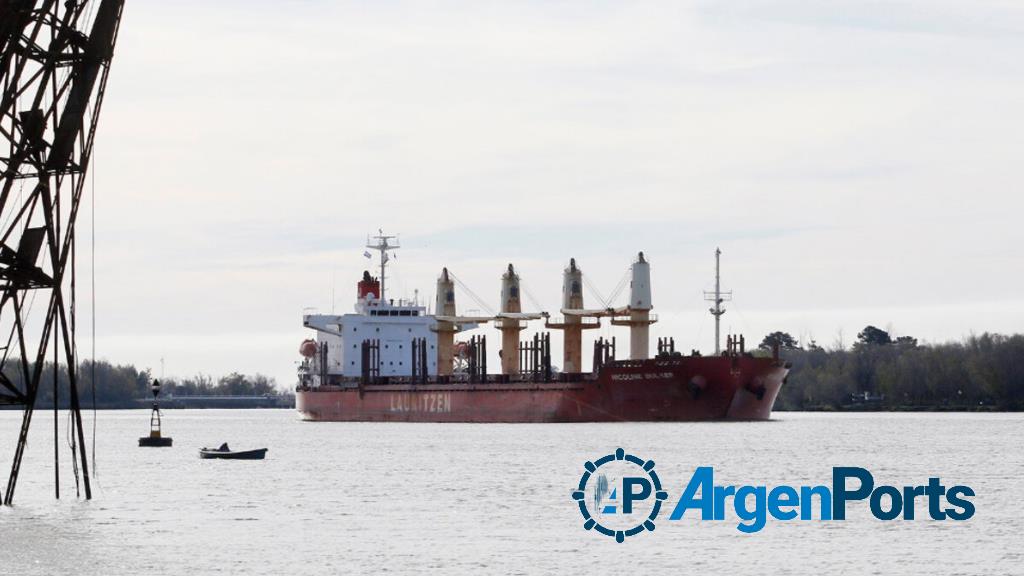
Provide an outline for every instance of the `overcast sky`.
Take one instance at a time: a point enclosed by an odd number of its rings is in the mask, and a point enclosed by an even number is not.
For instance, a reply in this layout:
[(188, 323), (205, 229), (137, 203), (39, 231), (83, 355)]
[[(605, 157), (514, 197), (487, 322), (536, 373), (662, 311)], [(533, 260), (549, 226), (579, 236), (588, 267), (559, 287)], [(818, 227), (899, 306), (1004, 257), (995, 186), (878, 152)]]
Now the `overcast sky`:
[[(1002, 1), (524, 2), (137, 1), (126, 6), (96, 148), (97, 292), (97, 356), (159, 370), (164, 357), (167, 376), (260, 372), (292, 385), (304, 307), (326, 311), (349, 312), (363, 268), (365, 235), (380, 228), (402, 235), (390, 295), (433, 297), (435, 276), (444, 265), (496, 309), (501, 272), (512, 261), (539, 305), (557, 313), (562, 270), (571, 255), (606, 298), (640, 249), (652, 263), (657, 336), (674, 335), (679, 349), (712, 348), (713, 322), (701, 292), (713, 285), (713, 251), (722, 246), (724, 285), (736, 292), (722, 326), (756, 341), (777, 328), (829, 346), (871, 324), (933, 342), (989, 331), (1014, 332), (1024, 327), (1024, 203), (1020, 182), (1024, 129), (1024, 5)], [(459, 291), (460, 309), (479, 307)]]

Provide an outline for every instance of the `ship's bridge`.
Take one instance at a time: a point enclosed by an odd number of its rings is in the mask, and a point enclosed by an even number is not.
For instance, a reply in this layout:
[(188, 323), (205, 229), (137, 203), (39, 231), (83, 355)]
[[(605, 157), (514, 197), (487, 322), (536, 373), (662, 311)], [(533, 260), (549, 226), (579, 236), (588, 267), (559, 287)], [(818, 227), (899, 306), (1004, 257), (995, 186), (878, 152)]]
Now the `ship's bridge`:
[(369, 300), (357, 304), (357, 313), (340, 315), (308, 314), (303, 317), (305, 327), (316, 330), (317, 354), (312, 360), (309, 373), (319, 379), (326, 379), (332, 376), (358, 378), (363, 372), (361, 347), (364, 341), (371, 341), (379, 345), (379, 375), (400, 377), (413, 375), (413, 340), (422, 340), (427, 348), (427, 373), (434, 376), (437, 371), (436, 347), (435, 316), (426, 314), (426, 307), (403, 301), (395, 303)]
[(393, 299), (386, 302), (373, 298), (360, 298), (356, 304), (355, 309), (358, 314), (369, 316), (397, 316), (401, 317), (422, 316), (426, 315), (426, 307), (405, 299), (399, 299), (396, 303)]

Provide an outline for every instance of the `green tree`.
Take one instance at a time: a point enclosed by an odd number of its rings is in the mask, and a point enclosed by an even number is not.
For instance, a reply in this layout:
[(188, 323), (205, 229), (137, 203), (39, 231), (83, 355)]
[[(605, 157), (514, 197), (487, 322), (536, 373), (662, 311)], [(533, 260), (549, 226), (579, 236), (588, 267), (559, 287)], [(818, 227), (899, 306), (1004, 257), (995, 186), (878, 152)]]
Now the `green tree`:
[(780, 349), (790, 350), (799, 348), (799, 343), (795, 338), (786, 332), (777, 331), (766, 335), (758, 347), (763, 350), (772, 350), (775, 345), (778, 345)]
[(858, 335), (858, 344), (867, 345), (887, 345), (893, 343), (889, 333), (874, 326), (868, 324)]
[(894, 343), (899, 346), (903, 346), (913, 348), (917, 346), (917, 339), (910, 336), (900, 336), (895, 339)]

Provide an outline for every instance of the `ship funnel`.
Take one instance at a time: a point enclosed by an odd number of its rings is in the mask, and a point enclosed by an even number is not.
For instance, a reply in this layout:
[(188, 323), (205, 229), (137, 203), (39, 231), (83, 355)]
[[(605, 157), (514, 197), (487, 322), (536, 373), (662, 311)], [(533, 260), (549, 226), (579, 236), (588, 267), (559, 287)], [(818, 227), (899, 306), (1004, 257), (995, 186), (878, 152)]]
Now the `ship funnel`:
[[(438, 320), (435, 329), (437, 336), (437, 371), (439, 376), (450, 376), (453, 371), (453, 361), (454, 339), (455, 333), (460, 330), (454, 322)], [(452, 317), (456, 316), (456, 309), (454, 283), (450, 277), (447, 268), (443, 268), (441, 275), (437, 278), (436, 291), (435, 312), (436, 316), (445, 316)]]
[(378, 278), (372, 277), (368, 271), (364, 271), (362, 279), (358, 283), (357, 288), (358, 300), (370, 300), (380, 298), (381, 294), (381, 286)]
[[(502, 331), (502, 347), (500, 352), (502, 369), (502, 374), (515, 375), (520, 373), (518, 342), (519, 334), (525, 327), (524, 323), (517, 319), (503, 318), (496, 322), (496, 326)], [(522, 313), (520, 298), (520, 279), (510, 262), (507, 270), (502, 277), (501, 302), (501, 313)]]
[(651, 295), (650, 276), (650, 265), (641, 251), (631, 268), (632, 278), (630, 286), (630, 300), (628, 308), (628, 319), (613, 319), (613, 325), (630, 326), (630, 359), (635, 360), (641, 360), (649, 358), (649, 326), (656, 321), (649, 312), (653, 308)]

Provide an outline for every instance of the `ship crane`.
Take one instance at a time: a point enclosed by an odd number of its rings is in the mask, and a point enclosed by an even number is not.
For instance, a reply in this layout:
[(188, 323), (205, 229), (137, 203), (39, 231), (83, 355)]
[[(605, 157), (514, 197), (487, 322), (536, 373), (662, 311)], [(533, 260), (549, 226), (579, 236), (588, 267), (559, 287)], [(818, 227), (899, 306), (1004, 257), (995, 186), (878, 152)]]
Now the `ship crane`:
[[(518, 346), (518, 335), (526, 326), (526, 321), (546, 319), (550, 316), (547, 312), (523, 312), (520, 300), (520, 279), (512, 264), (508, 264), (507, 271), (502, 275), (501, 307), (498, 313), (488, 316), (459, 316), (455, 314), (454, 299), (454, 287), (450, 283), (448, 269), (444, 269), (438, 282), (437, 331), (439, 336), (438, 353), (438, 365), (450, 371), (452, 360), (451, 352), (455, 327), (459, 325), (474, 325), (492, 322), (502, 333), (501, 361), (502, 373), (508, 375), (516, 375), (520, 373)], [(445, 294), (445, 303), (440, 300), (441, 294)], [(449, 306), (447, 294), (451, 294)], [(448, 338), (452, 339), (451, 345)]]
[(650, 265), (646, 260), (643, 252), (639, 252), (638, 257), (631, 267), (630, 300), (628, 305), (623, 309), (616, 311), (622, 313), (625, 319), (612, 318), (612, 325), (626, 326), (630, 327), (630, 360), (644, 360), (649, 358), (649, 326), (657, 321), (656, 317), (649, 313), (653, 306), (651, 296), (650, 273)]
[(596, 318), (609, 317), (614, 326), (628, 326), (630, 330), (630, 360), (641, 360), (649, 358), (649, 326), (657, 321), (657, 316), (650, 313), (653, 306), (651, 297), (650, 266), (643, 253), (639, 251), (637, 259), (630, 268), (631, 279), (629, 305), (618, 307), (609, 307), (602, 309), (562, 308), (561, 313), (567, 317), (584, 318)]
[(563, 276), (563, 293), (561, 313), (564, 315), (561, 321), (547, 321), (544, 326), (549, 329), (561, 330), (563, 334), (563, 373), (582, 373), (582, 330), (600, 328), (599, 316), (603, 314), (604, 310), (584, 310), (583, 287), (582, 283), (583, 273), (577, 266), (575, 258), (571, 258)]

